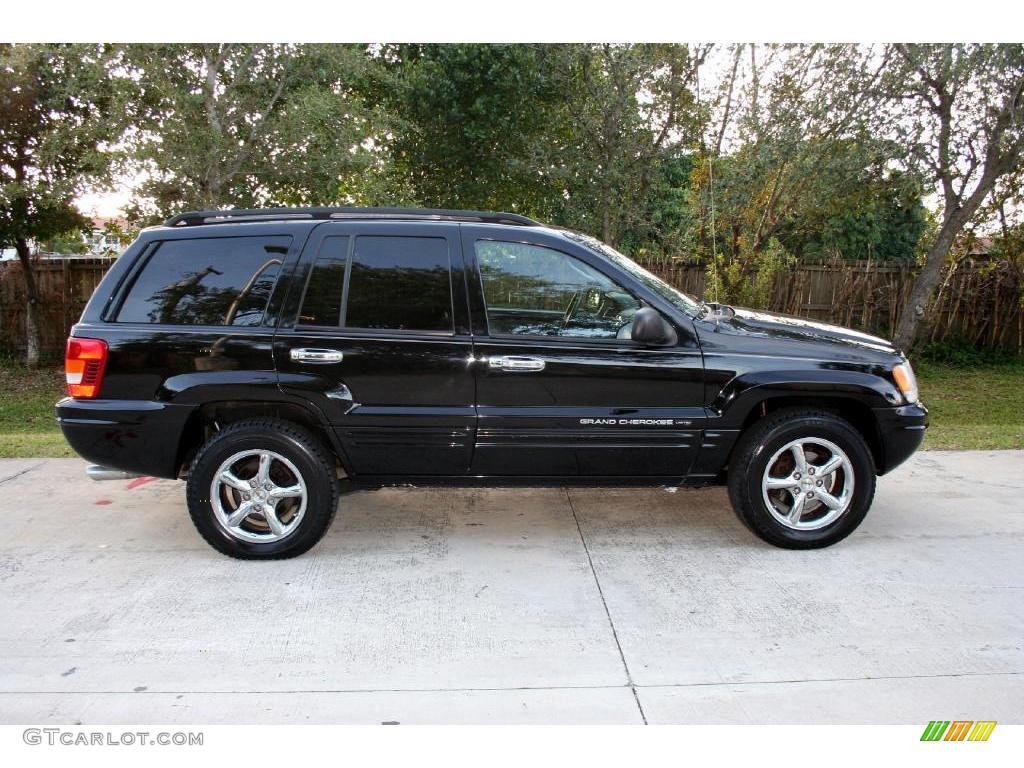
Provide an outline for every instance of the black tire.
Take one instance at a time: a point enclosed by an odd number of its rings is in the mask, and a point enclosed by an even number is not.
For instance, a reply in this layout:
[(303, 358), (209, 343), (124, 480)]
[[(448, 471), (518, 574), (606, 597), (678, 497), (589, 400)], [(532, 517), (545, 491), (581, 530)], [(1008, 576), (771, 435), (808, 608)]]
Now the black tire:
[[(292, 558), (306, 552), (322, 538), (330, 526), (338, 506), (338, 486), (334, 458), (324, 444), (308, 430), (291, 422), (268, 418), (241, 421), (228, 426), (210, 438), (200, 449), (192, 465), (187, 482), (187, 497), (190, 516), (200, 535), (216, 550), (234, 558), (255, 560)], [(296, 469), (305, 485), (305, 507), (298, 520), (293, 517), (294, 529), (274, 541), (249, 541), (232, 534), (219, 519), (211, 493), (214, 477), (223, 463), (236, 454), (251, 450), (272, 452), (282, 457)], [(288, 482), (300, 482), (291, 479), (296, 475), (282, 462), (276, 459), (275, 472), (284, 472)], [(259, 517), (254, 516), (243, 522), (243, 526), (258, 525)], [(268, 524), (266, 534), (271, 534)]]
[[(728, 490), (733, 507), (740, 520), (761, 539), (775, 546), (791, 549), (808, 549), (826, 547), (839, 542), (855, 530), (866, 516), (874, 496), (876, 476), (872, 455), (862, 435), (846, 421), (828, 412), (804, 408), (785, 408), (772, 413), (754, 424), (741, 435), (730, 462), (728, 477)], [(833, 521), (817, 529), (803, 530), (789, 527), (776, 519), (765, 500), (766, 493), (762, 485), (768, 464), (778, 452), (792, 442), (805, 438), (826, 440), (839, 447), (846, 455), (852, 468), (853, 485), (849, 506)], [(823, 518), (827, 511), (821, 502), (813, 502)]]

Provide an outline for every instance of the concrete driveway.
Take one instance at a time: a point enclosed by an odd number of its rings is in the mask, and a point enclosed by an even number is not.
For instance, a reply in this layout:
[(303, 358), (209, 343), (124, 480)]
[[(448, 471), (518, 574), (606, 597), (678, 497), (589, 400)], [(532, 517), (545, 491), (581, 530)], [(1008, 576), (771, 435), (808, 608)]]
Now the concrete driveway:
[(1024, 723), (1024, 452), (925, 452), (880, 482), (874, 508), (858, 532), (835, 548), (809, 552), (778, 551), (756, 540), (734, 517), (723, 490), (385, 490), (345, 496), (333, 529), (313, 551), (293, 561), (258, 563), (232, 561), (212, 551), (195, 533), (184, 509), (183, 483), (147, 479), (99, 483), (85, 479), (79, 459), (0, 461), (0, 723), (556, 722), (601, 723), (925, 723), (933, 719), (985, 719)]

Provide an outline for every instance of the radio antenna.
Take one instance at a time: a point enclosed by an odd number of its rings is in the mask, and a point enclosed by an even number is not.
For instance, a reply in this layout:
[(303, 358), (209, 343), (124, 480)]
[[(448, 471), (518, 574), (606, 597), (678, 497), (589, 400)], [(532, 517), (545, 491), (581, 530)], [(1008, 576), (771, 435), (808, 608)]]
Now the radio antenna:
[(710, 217), (712, 248), (713, 293), (713, 299), (716, 304), (719, 302), (719, 283), (717, 267), (717, 245), (715, 219), (714, 185), (713, 168), (713, 157), (709, 156), (708, 160), (709, 180)]
[[(707, 157), (709, 181), (708, 188), (712, 249), (712, 294), (713, 302), (717, 304), (719, 299), (719, 283), (717, 265), (717, 241), (715, 223), (715, 209), (714, 194), (713, 157), (708, 151), (707, 145), (704, 139), (706, 133), (702, 131), (701, 145)], [(698, 66), (695, 75), (696, 100), (699, 109), (701, 102), (700, 70)]]

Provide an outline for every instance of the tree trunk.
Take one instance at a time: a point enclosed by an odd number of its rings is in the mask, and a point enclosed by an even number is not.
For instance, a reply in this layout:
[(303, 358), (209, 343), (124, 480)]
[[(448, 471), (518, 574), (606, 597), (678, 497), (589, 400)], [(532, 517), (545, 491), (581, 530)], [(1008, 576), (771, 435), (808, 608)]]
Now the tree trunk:
[(40, 331), (38, 323), (38, 314), (40, 299), (31, 261), (31, 255), (28, 243), (24, 238), (18, 237), (15, 243), (16, 249), (21, 266), (27, 296), (25, 321), (26, 339), (26, 362), (29, 367), (38, 367), (40, 360)]
[(946, 259), (956, 236), (966, 220), (957, 212), (945, 220), (935, 241), (927, 252), (925, 264), (914, 283), (910, 296), (899, 321), (894, 338), (895, 345), (907, 355), (913, 350), (918, 340), (922, 321), (926, 318), (933, 295), (941, 280)]
[(609, 204), (607, 194), (602, 202), (602, 241), (606, 244), (612, 247), (616, 247), (613, 238), (613, 233), (611, 221), (610, 202)]

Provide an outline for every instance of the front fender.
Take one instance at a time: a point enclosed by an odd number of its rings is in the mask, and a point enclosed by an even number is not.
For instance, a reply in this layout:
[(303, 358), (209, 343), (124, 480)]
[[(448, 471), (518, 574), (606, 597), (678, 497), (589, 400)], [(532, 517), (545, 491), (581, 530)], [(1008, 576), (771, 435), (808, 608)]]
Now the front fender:
[(721, 418), (720, 425), (723, 429), (739, 428), (753, 409), (766, 400), (781, 397), (854, 400), (868, 408), (881, 408), (897, 406), (902, 403), (902, 397), (895, 385), (876, 374), (854, 370), (813, 368), (800, 370), (785, 370), (751, 371), (734, 376), (722, 388), (709, 406), (713, 412)]
[(903, 398), (894, 385), (877, 373), (822, 362), (821, 367), (747, 371), (734, 375), (720, 388), (708, 407), (709, 416), (701, 451), (691, 473), (695, 482), (708, 482), (720, 477), (721, 468), (727, 464), (733, 448), (748, 420), (762, 404), (772, 399), (785, 398), (795, 404), (821, 405), (823, 401), (832, 401), (841, 408), (854, 407), (871, 419), (870, 434), (866, 435), (875, 453), (876, 463), (882, 468), (884, 459), (878, 446), (877, 414), (900, 404)]

